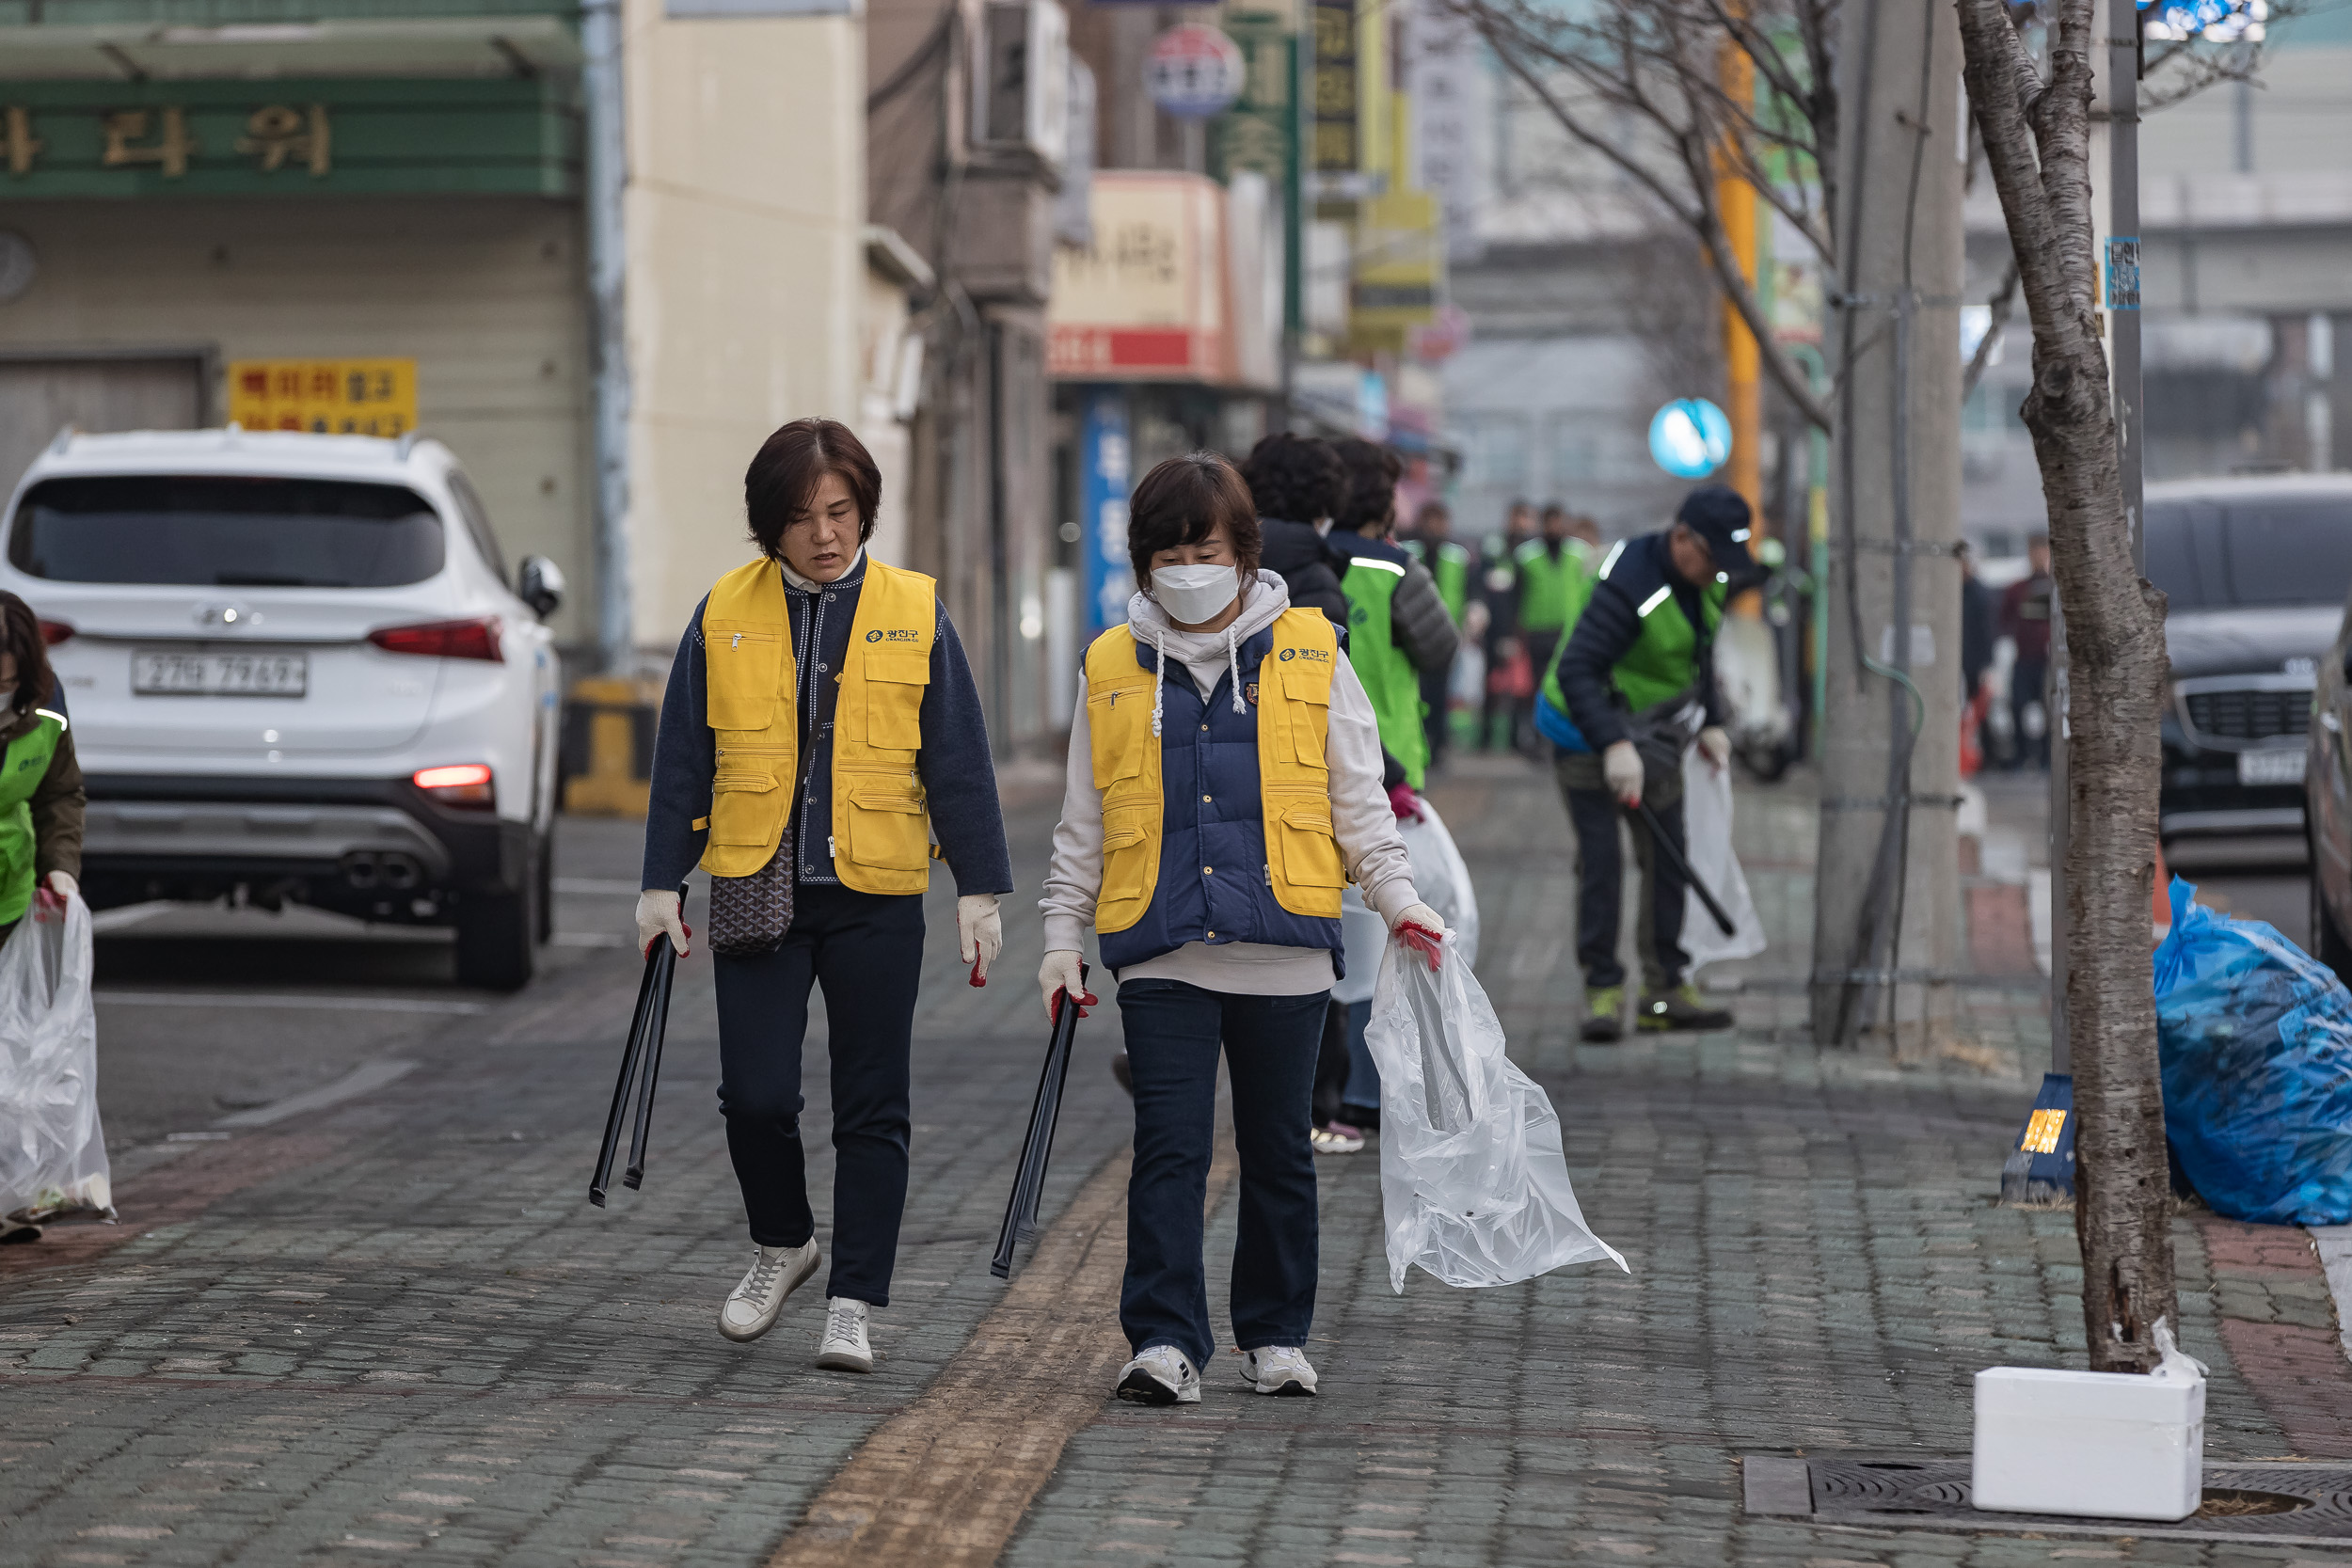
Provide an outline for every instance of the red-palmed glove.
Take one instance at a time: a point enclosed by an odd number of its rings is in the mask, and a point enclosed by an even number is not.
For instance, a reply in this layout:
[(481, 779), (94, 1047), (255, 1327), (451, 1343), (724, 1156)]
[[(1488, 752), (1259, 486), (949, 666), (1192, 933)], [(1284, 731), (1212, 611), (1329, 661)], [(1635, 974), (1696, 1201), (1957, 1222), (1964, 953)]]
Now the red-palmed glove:
[(1397, 819), (1418, 822), (1423, 819), (1425, 810), (1422, 799), (1409, 784), (1400, 784), (1388, 791), (1388, 798), (1393, 814)]
[(1425, 957), (1433, 973), (1439, 968), (1443, 939), (1449, 932), (1438, 913), (1425, 904), (1416, 903), (1403, 910), (1391, 925), (1391, 934), (1400, 943)]
[(1089, 1016), (1086, 1009), (1099, 1005), (1099, 999), (1086, 990), (1081, 969), (1081, 955), (1073, 950), (1052, 950), (1045, 954), (1038, 976), (1050, 1022), (1057, 1022), (1060, 1006), (1065, 998), (1074, 997), (1078, 1000), (1080, 1020)]

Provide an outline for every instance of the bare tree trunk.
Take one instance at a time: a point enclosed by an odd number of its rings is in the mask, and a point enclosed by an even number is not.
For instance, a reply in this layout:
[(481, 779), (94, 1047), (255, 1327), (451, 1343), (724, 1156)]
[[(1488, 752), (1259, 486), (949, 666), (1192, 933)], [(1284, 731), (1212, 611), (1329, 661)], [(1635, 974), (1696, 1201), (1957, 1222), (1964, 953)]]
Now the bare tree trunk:
[(2097, 306), (2089, 158), (2094, 0), (2058, 0), (2051, 81), (2044, 88), (2000, 0), (1957, 0), (1969, 95), (2003, 208), (2032, 327), (2032, 388), (2022, 409), (2039, 461), (2068, 642), (2070, 686), (2058, 707), (2069, 734), (2066, 994), (2075, 1073), (2077, 1228), (2083, 1257), (2085, 1329), (2094, 1370), (2145, 1372), (2157, 1362), (2152, 1334), (2159, 1319), (2178, 1323), (2168, 1168), (2152, 986), (2151, 901), (2159, 775), (2159, 726), (2167, 666), (2163, 595), (2137, 574), (2122, 496), (2116, 432)]

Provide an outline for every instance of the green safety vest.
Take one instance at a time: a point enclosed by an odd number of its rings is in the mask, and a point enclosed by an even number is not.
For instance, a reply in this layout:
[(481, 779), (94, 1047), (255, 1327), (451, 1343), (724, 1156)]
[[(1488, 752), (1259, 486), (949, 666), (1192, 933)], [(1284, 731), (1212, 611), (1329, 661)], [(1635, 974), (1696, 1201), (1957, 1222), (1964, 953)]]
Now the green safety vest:
[(1403, 567), (1376, 559), (1358, 557), (1349, 561), (1341, 584), (1350, 605), (1349, 658), (1374, 707), (1382, 744), (1405, 768), (1407, 783), (1418, 791), (1422, 787), (1428, 759), (1418, 673), (1392, 638), (1391, 600), (1404, 576)]
[(1442, 603), (1457, 627), (1461, 625), (1467, 609), (1471, 555), (1467, 547), (1450, 541), (1439, 544), (1433, 562), (1423, 541), (1413, 540), (1404, 543), (1403, 547), (1430, 571)]
[[(1630, 710), (1638, 713), (1690, 689), (1696, 682), (1699, 641), (1675, 595), (1670, 591), (1655, 598), (1641, 615), (1641, 634), (1611, 672), (1612, 684), (1626, 699)], [(1720, 625), (1726, 595), (1725, 584), (1712, 581), (1700, 592), (1701, 604), (1709, 641)], [(1564, 715), (1569, 712), (1558, 676), (1557, 656), (1544, 675), (1542, 696)], [(1590, 583), (1576, 603), (1576, 618), (1590, 598)], [(1574, 619), (1562, 632), (1560, 650), (1565, 652)]]
[(46, 775), (67, 723), (61, 715), (40, 708), (35, 727), (8, 742), (0, 764), (0, 925), (21, 920), (33, 900), (36, 878), (36, 841), (28, 800)]
[(1556, 560), (1543, 539), (1523, 543), (1515, 557), (1520, 588), (1519, 626), (1522, 631), (1564, 631), (1581, 607), (1581, 594), (1589, 583), (1591, 573), (1588, 546), (1581, 539), (1564, 540)]

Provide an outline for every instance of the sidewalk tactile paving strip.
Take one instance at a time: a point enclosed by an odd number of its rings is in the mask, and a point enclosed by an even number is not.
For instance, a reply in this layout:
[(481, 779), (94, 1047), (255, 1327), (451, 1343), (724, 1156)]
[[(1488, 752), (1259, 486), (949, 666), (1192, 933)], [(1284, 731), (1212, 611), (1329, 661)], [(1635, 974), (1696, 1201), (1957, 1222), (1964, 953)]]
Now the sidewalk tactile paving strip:
[(1749, 1513), (1792, 1513), (1804, 1498), (1794, 1484), (1798, 1468), (1805, 1470), (1811, 1519), (1816, 1523), (1900, 1528), (2044, 1533), (2316, 1544), (2352, 1541), (2352, 1467), (2314, 1465), (2206, 1465), (2204, 1471), (2205, 1511), (2175, 1523), (1977, 1511), (1971, 1503), (1971, 1462), (1966, 1459), (1788, 1459), (1749, 1456)]

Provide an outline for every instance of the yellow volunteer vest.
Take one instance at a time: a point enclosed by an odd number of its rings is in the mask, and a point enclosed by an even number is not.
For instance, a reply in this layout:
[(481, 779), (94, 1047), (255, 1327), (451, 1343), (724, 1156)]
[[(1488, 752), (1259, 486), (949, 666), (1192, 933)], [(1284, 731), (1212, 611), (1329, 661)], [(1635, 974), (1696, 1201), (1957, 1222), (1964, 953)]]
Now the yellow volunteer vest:
[[(928, 886), (930, 846), (924, 795), (915, 764), (921, 743), (920, 714), (936, 624), (934, 580), (867, 559), (843, 669), (838, 673), (831, 777), (833, 856), (843, 884), (873, 894), (917, 894)], [(708, 845), (701, 864), (714, 876), (742, 877), (763, 868), (776, 853), (790, 812), (798, 765), (797, 678), (784, 583), (777, 564), (763, 558), (726, 574), (712, 589), (704, 612), (707, 715), (717, 751)]]
[[(1262, 817), (1274, 895), (1280, 908), (1302, 916), (1335, 919), (1340, 913), (1344, 864), (1333, 832), (1326, 747), (1338, 634), (1320, 610), (1291, 609), (1273, 624), (1273, 644), (1258, 672), (1257, 733)], [(1093, 781), (1103, 794), (1104, 867), (1095, 917), (1098, 935), (1135, 927), (1149, 908), (1158, 886), (1164, 808), (1161, 740), (1151, 733), (1154, 673), (1138, 662), (1132, 628), (1123, 625), (1105, 631), (1090, 645), (1085, 661)]]

